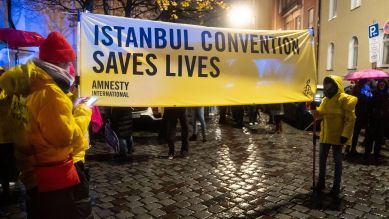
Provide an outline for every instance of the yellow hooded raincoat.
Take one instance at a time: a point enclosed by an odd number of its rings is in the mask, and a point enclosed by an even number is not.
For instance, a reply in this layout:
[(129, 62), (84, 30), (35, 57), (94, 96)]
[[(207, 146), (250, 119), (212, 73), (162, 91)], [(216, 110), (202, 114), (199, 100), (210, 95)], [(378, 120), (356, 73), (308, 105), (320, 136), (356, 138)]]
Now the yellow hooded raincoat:
[(10, 124), (11, 119), (10, 111), (11, 103), (12, 99), (10, 95), (6, 95), (5, 92), (0, 90), (0, 115), (2, 116), (0, 120), (0, 144), (11, 143), (12, 143), (12, 130), (9, 124)]
[(329, 76), (329, 78), (333, 80), (338, 87), (338, 93), (331, 98), (324, 97), (322, 102), (315, 112), (315, 114), (318, 119), (322, 119), (321, 126), (320, 139), (320, 143), (324, 143), (336, 145), (341, 145), (340, 138), (342, 136), (348, 138), (347, 145), (351, 144), (352, 135), (356, 118), (355, 113), (355, 106), (357, 102), (357, 98), (353, 96), (346, 94), (343, 87), (342, 80), (339, 76), (333, 76)]
[(13, 114), (13, 124), (16, 160), (22, 173), (21, 179), (28, 189), (36, 185), (32, 170), (36, 162), (40, 164), (63, 161), (72, 153), (74, 162), (80, 161), (84, 161), (85, 151), (88, 144), (85, 135), (91, 116), (91, 110), (83, 104), (79, 105), (73, 112), (73, 104), (70, 98), (70, 94), (66, 94), (59, 88), (51, 77), (43, 70), (35, 65), (34, 61), (30, 61), (25, 65), (18, 65), (3, 74), (0, 78), (0, 88), (10, 95), (14, 95), (11, 110)]

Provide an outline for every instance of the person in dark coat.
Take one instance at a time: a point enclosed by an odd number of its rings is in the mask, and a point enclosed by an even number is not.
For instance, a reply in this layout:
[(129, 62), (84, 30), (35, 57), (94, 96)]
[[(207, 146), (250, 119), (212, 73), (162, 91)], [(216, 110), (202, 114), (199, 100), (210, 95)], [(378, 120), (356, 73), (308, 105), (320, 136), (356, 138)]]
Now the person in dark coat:
[(180, 122), (181, 128), (181, 139), (182, 143), (181, 150), (181, 155), (183, 156), (187, 156), (188, 152), (189, 143), (188, 136), (188, 123), (186, 111), (186, 108), (182, 107), (167, 107), (164, 111), (165, 116), (167, 123), (167, 138), (169, 149), (169, 154), (168, 152), (169, 159), (173, 159), (175, 154), (175, 146), (174, 146), (176, 134), (176, 130), (177, 120), (181, 121)]
[(113, 107), (111, 112), (111, 116), (110, 116), (112, 128), (115, 132), (118, 137), (119, 141), (119, 147), (120, 149), (119, 154), (122, 156), (126, 156), (127, 153), (130, 154), (133, 152), (133, 126), (132, 109), (127, 107)]
[(368, 123), (366, 130), (365, 152), (365, 156), (369, 156), (372, 150), (374, 143), (374, 155), (377, 159), (380, 155), (381, 146), (384, 142), (384, 136), (387, 129), (389, 118), (389, 106), (388, 83), (383, 80), (377, 83), (377, 89), (373, 93), (373, 97), (369, 106), (368, 113), (369, 116)]
[(355, 110), (356, 118), (356, 122), (354, 128), (353, 136), (352, 140), (351, 151), (348, 151), (350, 155), (357, 154), (356, 148), (358, 141), (359, 136), (361, 129), (366, 128), (367, 122), (368, 109), (368, 105), (372, 98), (372, 94), (370, 88), (370, 84), (368, 80), (367, 79), (363, 79), (359, 81), (358, 81), (354, 88), (352, 92), (352, 95), (358, 98), (358, 101)]

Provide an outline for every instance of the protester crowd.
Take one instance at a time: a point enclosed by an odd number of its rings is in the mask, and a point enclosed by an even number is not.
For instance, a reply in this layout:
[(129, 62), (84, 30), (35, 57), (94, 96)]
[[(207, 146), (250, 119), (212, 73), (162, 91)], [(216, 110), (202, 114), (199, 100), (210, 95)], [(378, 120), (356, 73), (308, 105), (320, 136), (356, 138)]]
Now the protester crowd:
[[(39, 48), (39, 59), (33, 59), (22, 65), (18, 65), (4, 72), (0, 77), (0, 114), (4, 115), (0, 121), (1, 182), (4, 200), (10, 199), (9, 183), (19, 178), (25, 187), (27, 195), (27, 210), (28, 218), (93, 218), (89, 190), (89, 174), (85, 164), (85, 155), (94, 134), (99, 132), (103, 122), (94, 120), (92, 113), (101, 119), (98, 109), (87, 104), (89, 98), (77, 98), (77, 87), (73, 86), (76, 79), (72, 65), (76, 58), (72, 48), (60, 33), (52, 32)], [(357, 154), (358, 138), (361, 130), (365, 129), (365, 155), (369, 156), (372, 152), (378, 159), (384, 139), (389, 132), (388, 127), (389, 115), (388, 82), (384, 80), (375, 81), (363, 80), (358, 81), (349, 95), (345, 94), (341, 79), (335, 76), (329, 76), (324, 80), (325, 98), (320, 106), (312, 106), (311, 109), (316, 117), (323, 120), (320, 139), (320, 167), (319, 180), (316, 186), (316, 191), (321, 191), (325, 188), (326, 162), (330, 148), (333, 148), (335, 167), (334, 185), (331, 192), (337, 195), (340, 191), (342, 168), (342, 145), (351, 145), (349, 155)], [(187, 156), (190, 150), (189, 143), (201, 139), (203, 143), (207, 142), (207, 130), (204, 107), (185, 108), (177, 107), (165, 108), (160, 136), (167, 141), (169, 160), (177, 156), (175, 149), (176, 125), (179, 120), (181, 129), (181, 145), (180, 156)], [(105, 113), (105, 122), (110, 125), (105, 127), (105, 137), (110, 138), (109, 143), (121, 157), (130, 156), (134, 150), (133, 129), (133, 121), (131, 108), (109, 107)], [(230, 111), (237, 128), (245, 127), (244, 118), (246, 113), (249, 121), (248, 128), (258, 124), (259, 109), (268, 112), (270, 116), (269, 123), (274, 123), (274, 133), (282, 133), (283, 104), (273, 104), (269, 105), (261, 105), (219, 107), (219, 123), (224, 124)], [(188, 113), (192, 115), (192, 134), (189, 138)], [(198, 128), (197, 121), (200, 121), (201, 133)]]
[(384, 80), (371, 80), (363, 79), (358, 81), (357, 81), (351, 90), (350, 94), (358, 98), (358, 101), (355, 108), (356, 120), (351, 147), (347, 148), (348, 155), (351, 156), (358, 154), (357, 148), (361, 131), (364, 130), (364, 139), (362, 145), (364, 148), (364, 152), (359, 151), (364, 154), (366, 159), (368, 160), (373, 150), (374, 158), (379, 159), (381, 148), (384, 143), (385, 136), (388, 139), (389, 127), (389, 96), (388, 81)]

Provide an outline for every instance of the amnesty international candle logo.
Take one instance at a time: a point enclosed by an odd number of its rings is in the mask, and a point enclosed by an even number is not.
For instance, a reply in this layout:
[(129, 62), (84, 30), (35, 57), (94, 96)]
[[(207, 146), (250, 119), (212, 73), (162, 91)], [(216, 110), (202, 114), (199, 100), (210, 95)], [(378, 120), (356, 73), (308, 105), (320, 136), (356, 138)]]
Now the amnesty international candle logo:
[(304, 95), (310, 98), (313, 97), (313, 92), (310, 84), (311, 82), (311, 81), (309, 78), (306, 82), (305, 86), (303, 91)]
[(310, 95), (309, 90), (301, 92), (301, 88), (307, 85), (307, 78), (311, 79), (307, 86), (316, 85), (315, 58), (314, 46), (310, 43), (313, 36), (306, 30), (290, 30), (286, 31), (266, 30), (252, 30), (219, 28), (154, 21), (85, 13), (81, 13), (80, 22), (79, 58), (80, 74), (80, 88), (81, 96), (99, 96), (98, 106), (156, 106), (160, 107), (175, 106), (208, 106), (258, 104), (307, 101)]

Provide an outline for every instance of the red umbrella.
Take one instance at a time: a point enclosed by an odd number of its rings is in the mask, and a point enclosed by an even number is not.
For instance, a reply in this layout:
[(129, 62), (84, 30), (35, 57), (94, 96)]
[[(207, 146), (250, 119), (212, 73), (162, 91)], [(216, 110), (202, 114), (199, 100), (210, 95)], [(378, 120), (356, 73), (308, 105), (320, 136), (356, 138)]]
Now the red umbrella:
[(26, 47), (31, 47), (40, 46), (40, 45), (44, 40), (44, 38), (39, 34), (35, 32), (31, 32), (13, 29), (11, 28), (0, 28), (0, 41), (3, 41), (7, 43), (9, 48)]
[(354, 81), (352, 80), (369, 79), (382, 79), (389, 78), (389, 73), (386, 72), (381, 70), (375, 69), (366, 69), (364, 70), (349, 73), (346, 75), (344, 77), (345, 80)]

